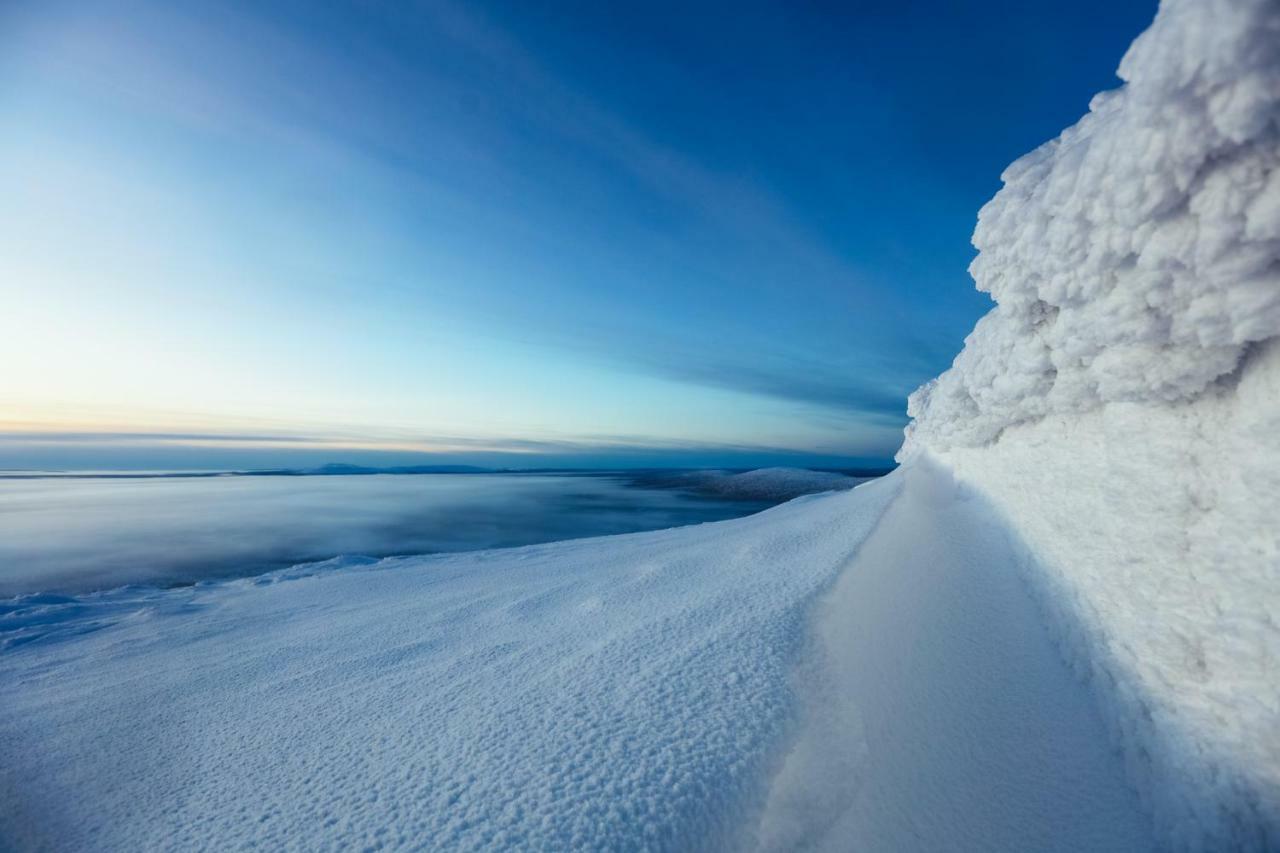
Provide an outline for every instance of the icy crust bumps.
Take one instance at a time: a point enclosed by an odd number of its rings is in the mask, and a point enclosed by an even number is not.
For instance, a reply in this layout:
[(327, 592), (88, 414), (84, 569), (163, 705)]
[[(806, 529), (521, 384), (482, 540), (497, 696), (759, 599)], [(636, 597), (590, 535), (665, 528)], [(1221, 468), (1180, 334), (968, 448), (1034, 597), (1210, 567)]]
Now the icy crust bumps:
[(998, 305), (976, 325), (950, 370), (912, 394), (908, 409), (913, 420), (900, 459), (922, 445), (937, 449), (988, 444), (1010, 425), (1037, 420), (1049, 414), (1083, 412), (1109, 402), (1173, 402), (1193, 399), (1218, 377), (1233, 373), (1249, 345), (1280, 334), (1280, 4), (1277, 0), (1164, 0), (1152, 26), (1134, 42), (1119, 67), (1124, 86), (1095, 97), (1085, 118), (1055, 139), (1015, 162), (1003, 174), (1004, 187), (980, 212), (973, 242), (980, 252), (970, 268), (979, 289), (990, 293)]

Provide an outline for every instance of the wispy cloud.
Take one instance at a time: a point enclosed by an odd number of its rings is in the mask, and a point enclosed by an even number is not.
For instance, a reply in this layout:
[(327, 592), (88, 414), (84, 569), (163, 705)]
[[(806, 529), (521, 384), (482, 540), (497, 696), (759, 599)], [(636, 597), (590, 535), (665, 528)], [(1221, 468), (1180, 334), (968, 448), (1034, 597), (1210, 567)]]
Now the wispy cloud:
[(0, 469), (80, 470), (106, 468), (186, 469), (217, 469), (222, 470), (312, 466), (332, 462), (384, 465), (425, 464), (460, 464), (518, 468), (575, 467), (757, 467), (765, 465), (831, 466), (877, 464), (887, 459), (894, 446), (854, 449), (854, 445), (824, 449), (777, 446), (755, 443), (728, 443), (681, 440), (626, 434), (592, 435), (558, 438), (490, 437), (412, 434), (361, 439), (279, 434), (106, 431), (63, 431), (54, 432), (24, 431), (0, 432)]
[[(56, 83), (73, 115), (104, 114), (119, 157), (144, 160), (154, 144), (167, 170), (153, 177), (166, 192), (191, 198), (204, 251), (188, 253), (208, 290), (151, 312), (156, 321), (183, 327), (194, 318), (161, 315), (191, 309), (197, 326), (211, 304), (235, 320), (233, 332), (277, 355), (313, 343), (321, 326), (361, 329), (336, 343), (347, 363), (298, 368), (253, 404), (264, 410), (303, 386), (323, 395), (331, 372), (368, 395), (404, 393), (403, 365), (423, 365), (446, 377), (455, 366), (422, 346), (427, 319), (457, 331), (475, 353), (547, 350), (546, 373), (572, 362), (628, 385), (675, 390), (648, 393), (645, 430), (691, 423), (689, 398), (729, 399), (707, 388), (747, 395), (725, 438), (760, 437), (760, 444), (840, 445), (839, 431), (875, 450), (903, 421), (906, 392), (945, 365), (912, 339), (910, 300), (865, 274), (861, 257), (833, 238), (803, 197), (758, 169), (731, 162), (610, 97), (499, 6), (487, 11), (447, 0), (361, 10), (357, 31), (334, 27), (347, 13), (325, 10), (302, 26), (249, 4), (184, 5), (109, 3), (66, 6), (12, 45), (10, 64)], [(543, 436), (549, 419), (535, 402), (524, 417), (530, 434), (518, 438), (439, 435), (299, 422), (285, 438), (252, 426), (241, 439), (208, 432), (199, 420), (163, 421), (173, 436), (163, 440), (132, 426), (150, 423), (141, 413), (111, 436), (35, 440), (410, 447), (453, 452), (484, 445), (508, 452), (570, 452), (585, 424), (614, 422), (609, 396), (579, 381), (562, 392), (564, 439)], [(501, 371), (457, 371), (452, 383), (414, 383), (417, 398), (439, 399), (441, 432), (486, 421), (473, 415), (490, 400), (516, 400), (510, 388), (476, 386)], [(235, 357), (211, 327), (200, 349), (210, 361)], [(160, 378), (179, 388), (171, 397), (194, 407), (179, 368)], [(96, 138), (79, 151), (75, 134), (61, 133), (89, 164), (102, 157)], [(449, 396), (471, 405), (464, 417), (447, 411)], [(163, 243), (183, 252), (182, 230), (176, 227)], [(519, 434), (520, 411), (503, 420), (505, 431)], [(382, 398), (379, 413), (398, 411)], [(796, 423), (789, 437), (776, 426)]]

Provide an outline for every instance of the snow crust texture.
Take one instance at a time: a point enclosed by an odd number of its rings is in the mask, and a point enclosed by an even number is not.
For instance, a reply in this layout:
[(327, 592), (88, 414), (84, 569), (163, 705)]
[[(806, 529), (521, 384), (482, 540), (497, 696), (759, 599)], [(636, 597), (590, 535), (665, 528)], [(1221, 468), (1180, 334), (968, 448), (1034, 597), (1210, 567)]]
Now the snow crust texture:
[(1085, 412), (1110, 402), (1170, 403), (1194, 399), (1217, 378), (1233, 373), (1250, 345), (1280, 334), (1280, 4), (1275, 0), (1164, 0), (1152, 26), (1131, 45), (1118, 70), (1125, 86), (1096, 96), (1083, 120), (1005, 169), (1003, 189), (981, 210), (973, 241), (980, 253), (970, 268), (979, 289), (990, 293), (998, 305), (976, 325), (951, 369), (910, 396), (906, 457), (917, 444), (937, 449), (988, 444), (1009, 426), (1056, 414)]
[(815, 647), (799, 669), (804, 711), (795, 742), (774, 782), (757, 833), (757, 850), (777, 853), (879, 851), (1134, 853), (1156, 850), (1150, 822), (1109, 739), (1097, 705), (1057, 649), (1042, 613), (1028, 592), (1002, 522), (986, 501), (959, 485), (946, 469), (918, 462), (890, 475), (904, 479), (898, 496), (817, 610)]
[(803, 498), (748, 518), (684, 528), (498, 551), (308, 566), (251, 579), (168, 590), (132, 588), (79, 597), (27, 596), (0, 607), (0, 632), (8, 641), (0, 660), (0, 847), (24, 850), (299, 849), (740, 850), (797, 709), (789, 677), (805, 644), (809, 613), (878, 521), (899, 487), (893, 478), (839, 494)]
[(963, 480), (978, 487), (996, 506), (1022, 542), (1025, 572), (1059, 632), (1060, 643), (1081, 675), (1089, 680), (1128, 759), (1131, 777), (1143, 795), (1169, 849), (1272, 850), (1280, 848), (1280, 573), (1280, 346), (1274, 341), (1246, 363), (1238, 384), (1214, 387), (1192, 403), (1168, 406), (1119, 402), (1079, 416), (1056, 415), (1036, 424), (1011, 428), (992, 448), (955, 448), (939, 456)]
[(972, 274), (998, 304), (975, 328), (951, 369), (912, 395), (901, 460), (940, 461), (990, 501), (1017, 541), (1026, 574), (1073, 664), (1092, 686), (1166, 848), (1280, 850), (1280, 396), (1280, 4), (1274, 0), (1164, 0), (1152, 26), (1134, 42), (1120, 66), (1123, 88), (1097, 96), (1082, 121), (1005, 170), (1005, 186), (980, 213)]

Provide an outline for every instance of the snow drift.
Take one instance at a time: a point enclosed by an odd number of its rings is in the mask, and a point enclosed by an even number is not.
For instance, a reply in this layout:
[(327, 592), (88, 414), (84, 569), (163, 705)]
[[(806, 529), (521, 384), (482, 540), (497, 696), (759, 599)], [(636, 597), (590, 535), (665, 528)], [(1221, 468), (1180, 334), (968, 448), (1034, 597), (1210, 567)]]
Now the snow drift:
[(745, 519), (675, 529), (506, 550), (301, 567), (260, 577), (171, 590), (137, 587), (78, 597), (27, 596), (0, 607), (0, 632), (9, 642), (0, 664), (0, 848), (24, 850), (277, 849), (740, 849), (796, 706), (787, 678), (803, 648), (810, 605), (832, 584), (897, 491), (897, 481), (883, 479), (851, 492), (793, 502)]
[(998, 304), (976, 327), (950, 370), (912, 395), (902, 461), (932, 455), (981, 492), (1022, 538), (1029, 578), (1058, 628), (1064, 649), (1094, 687), (1166, 844), (1180, 848), (1280, 847), (1280, 355), (1280, 70), (1280, 5), (1272, 0), (1165, 0), (1151, 28), (1136, 40), (1119, 67), (1125, 86), (1096, 97), (1081, 122), (1005, 170), (1005, 187), (980, 212), (972, 274)]

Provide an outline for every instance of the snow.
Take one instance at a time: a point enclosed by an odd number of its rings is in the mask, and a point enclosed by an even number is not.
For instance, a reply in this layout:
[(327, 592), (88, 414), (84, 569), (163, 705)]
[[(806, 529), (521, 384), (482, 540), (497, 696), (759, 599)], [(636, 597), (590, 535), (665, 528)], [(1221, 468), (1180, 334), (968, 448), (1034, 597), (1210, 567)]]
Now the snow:
[(917, 444), (936, 449), (987, 444), (1012, 425), (1037, 421), (1050, 415), (1084, 413), (1111, 402), (1173, 403), (1195, 399), (1215, 380), (1233, 373), (1250, 347), (1280, 331), (1280, 103), (1280, 8), (1274, 0), (1165, 0), (1151, 28), (1136, 40), (1119, 66), (1125, 87), (1096, 96), (1083, 120), (1005, 169), (1003, 189), (981, 210), (973, 242), (980, 252), (970, 268), (979, 289), (990, 293), (998, 304), (976, 327), (950, 370), (912, 395), (906, 457)]
[[(1085, 119), (1005, 171), (1005, 187), (980, 213), (973, 276), (998, 304), (969, 337), (951, 369), (912, 396), (900, 470), (850, 491), (805, 497), (752, 517), (689, 528), (462, 555), (328, 562), (244, 580), (163, 591), (138, 587), (79, 597), (25, 596), (0, 608), (0, 838), (20, 849), (445, 847), (463, 849), (1267, 850), (1280, 848), (1280, 224), (1280, 5), (1273, 0), (1168, 0), (1120, 65), (1124, 87), (1096, 97)], [(765, 472), (756, 479), (775, 486), (796, 476)]]
[(951, 369), (910, 397), (908, 434), (899, 458), (909, 465), (941, 464), (975, 491), (1018, 538), (1019, 563), (1066, 657), (1089, 683), (1165, 847), (1196, 849), (1274, 849), (1280, 846), (1280, 532), (1280, 84), (1280, 5), (1272, 0), (1165, 0), (1152, 27), (1135, 42), (1121, 63), (1122, 89), (1097, 96), (1081, 122), (1006, 169), (1004, 187), (979, 215), (973, 276), (998, 303), (970, 335)]
[(592, 849), (1151, 850), (1151, 830), (1090, 695), (1055, 648), (1036, 603), (1021, 582), (1009, 538), (987, 505), (958, 487), (945, 470), (919, 462), (850, 491), (802, 498), (748, 518), (671, 530), (496, 551), (408, 558), (335, 560), (242, 580), (169, 590), (135, 587), (78, 597), (31, 596), (11, 601), (0, 623), (9, 647), (0, 658), (1, 835), (20, 849), (127, 850), (173, 847), (320, 849), (430, 846), (452, 849)]
[(816, 643), (799, 680), (807, 704), (797, 738), (772, 788), (758, 834), (760, 850), (1137, 851), (1154, 849), (1150, 825), (1109, 743), (1103, 718), (1060, 654), (1020, 576), (1010, 539), (985, 502), (958, 485), (945, 469), (917, 463), (903, 471), (903, 488), (817, 613)]
[(116, 850), (259, 847), (303, 850), (418, 845), (455, 849), (737, 849), (757, 812), (798, 706), (789, 677), (806, 641), (807, 616), (875, 524), (899, 486), (890, 477), (847, 492), (797, 500), (749, 518), (672, 530), (467, 554), (332, 563), (167, 591), (138, 587), (78, 597), (37, 596), (10, 600), (0, 624), (9, 645), (0, 658), (0, 837), (17, 849)]
[(1131, 773), (1171, 847), (1269, 849), (1280, 843), (1280, 606), (1280, 351), (1273, 341), (1249, 357), (1237, 381), (1217, 384), (1195, 401), (1172, 406), (1117, 402), (1082, 415), (1055, 415), (1040, 422), (1011, 428), (990, 448), (954, 448), (935, 457), (986, 496), (1025, 543), (1026, 573), (1058, 631), (1062, 648), (1099, 696), (1116, 739), (1127, 752)]

